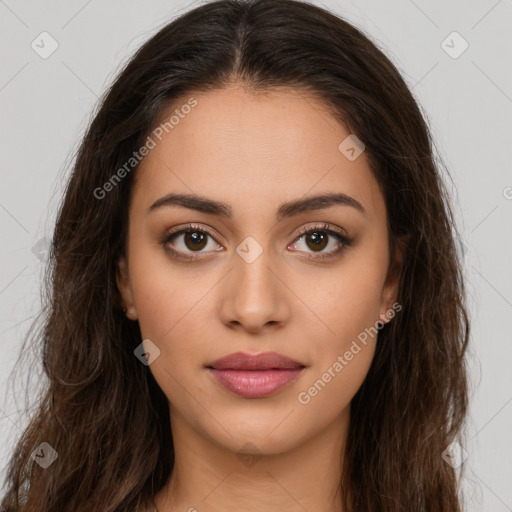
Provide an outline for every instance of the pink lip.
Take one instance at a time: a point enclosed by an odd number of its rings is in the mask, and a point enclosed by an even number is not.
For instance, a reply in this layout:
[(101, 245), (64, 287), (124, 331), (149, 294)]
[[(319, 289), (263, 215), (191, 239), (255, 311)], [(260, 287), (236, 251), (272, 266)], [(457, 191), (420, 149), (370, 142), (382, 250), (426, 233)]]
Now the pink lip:
[(253, 371), (237, 370), (222, 370), (210, 368), (210, 371), (215, 379), (219, 383), (228, 390), (240, 396), (247, 398), (259, 398), (268, 396), (283, 388), (296, 378), (303, 368), (293, 369), (251, 370)]
[(259, 398), (271, 395), (291, 383), (301, 373), (305, 366), (291, 359), (276, 353), (271, 352), (255, 355), (238, 352), (224, 357), (215, 361), (207, 366), (210, 372), (217, 382), (225, 388), (235, 394), (247, 398)]

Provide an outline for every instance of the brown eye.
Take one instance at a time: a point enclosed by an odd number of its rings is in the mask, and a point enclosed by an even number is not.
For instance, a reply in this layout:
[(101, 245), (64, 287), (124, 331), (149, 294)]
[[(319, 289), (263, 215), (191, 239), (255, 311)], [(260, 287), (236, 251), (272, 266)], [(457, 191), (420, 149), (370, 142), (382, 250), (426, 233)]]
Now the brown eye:
[(213, 236), (207, 231), (199, 226), (190, 225), (178, 230), (177, 230), (165, 236), (161, 243), (166, 251), (178, 259), (193, 259), (200, 256), (201, 252), (208, 252), (203, 249), (215, 251), (222, 250), (222, 246), (218, 245)]
[(183, 242), (188, 249), (195, 250), (199, 250), (203, 249), (206, 245), (208, 235), (203, 232), (195, 231), (186, 231), (184, 234), (184, 238)]
[(327, 246), (328, 242), (329, 235), (318, 231), (314, 231), (305, 235), (306, 243), (308, 247), (315, 251), (319, 251), (323, 250)]
[[(346, 247), (352, 245), (352, 240), (345, 235), (330, 228), (328, 224), (302, 229), (297, 240), (292, 245), (293, 249), (307, 254), (307, 258), (313, 260), (320, 260), (332, 258), (339, 254)], [(305, 250), (301, 249), (301, 245), (305, 246)]]

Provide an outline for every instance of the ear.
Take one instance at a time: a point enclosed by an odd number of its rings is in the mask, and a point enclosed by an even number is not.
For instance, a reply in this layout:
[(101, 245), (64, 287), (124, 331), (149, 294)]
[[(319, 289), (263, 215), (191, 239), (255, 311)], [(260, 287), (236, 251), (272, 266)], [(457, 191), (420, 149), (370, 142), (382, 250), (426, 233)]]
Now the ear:
[(118, 289), (120, 293), (122, 302), (126, 310), (126, 316), (132, 320), (137, 320), (137, 313), (133, 298), (133, 294), (129, 277), (128, 265), (125, 257), (121, 257), (118, 261), (116, 278)]
[(387, 323), (395, 316), (396, 312), (401, 310), (402, 306), (397, 303), (399, 291), (401, 273), (402, 273), (405, 254), (410, 235), (401, 235), (396, 241), (389, 267), (382, 293), (381, 304), (381, 308), (379, 314), (379, 321), (383, 323)]

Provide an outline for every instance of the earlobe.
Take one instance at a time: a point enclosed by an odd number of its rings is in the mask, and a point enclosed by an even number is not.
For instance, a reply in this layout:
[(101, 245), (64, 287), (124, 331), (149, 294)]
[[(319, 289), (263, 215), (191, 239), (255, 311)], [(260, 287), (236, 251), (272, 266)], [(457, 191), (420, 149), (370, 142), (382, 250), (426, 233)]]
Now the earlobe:
[(123, 313), (125, 313), (128, 318), (132, 320), (137, 320), (137, 312), (135, 308), (133, 307), (131, 307), (127, 309), (125, 308), (123, 308)]
[(116, 278), (118, 288), (121, 298), (123, 306), (123, 311), (130, 320), (137, 320), (137, 313), (134, 302), (129, 276), (127, 263), (125, 258), (121, 257), (118, 262)]

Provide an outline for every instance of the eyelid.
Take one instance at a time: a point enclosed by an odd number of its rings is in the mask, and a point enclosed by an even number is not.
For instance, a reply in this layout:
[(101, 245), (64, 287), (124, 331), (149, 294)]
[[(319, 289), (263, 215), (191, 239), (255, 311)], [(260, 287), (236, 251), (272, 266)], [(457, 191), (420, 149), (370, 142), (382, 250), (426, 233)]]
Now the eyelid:
[(218, 243), (215, 236), (213, 234), (210, 227), (203, 225), (192, 223), (187, 224), (173, 228), (164, 235), (164, 239), (167, 240), (173, 236), (173, 235), (180, 234), (187, 231), (197, 231), (206, 233), (214, 239)]
[(329, 233), (333, 233), (341, 237), (347, 242), (351, 241), (350, 240), (347, 234), (343, 229), (333, 226), (328, 223), (324, 222), (325, 223), (316, 223), (312, 225), (308, 226), (304, 226), (298, 231), (297, 238), (303, 235), (316, 230), (325, 232)]

